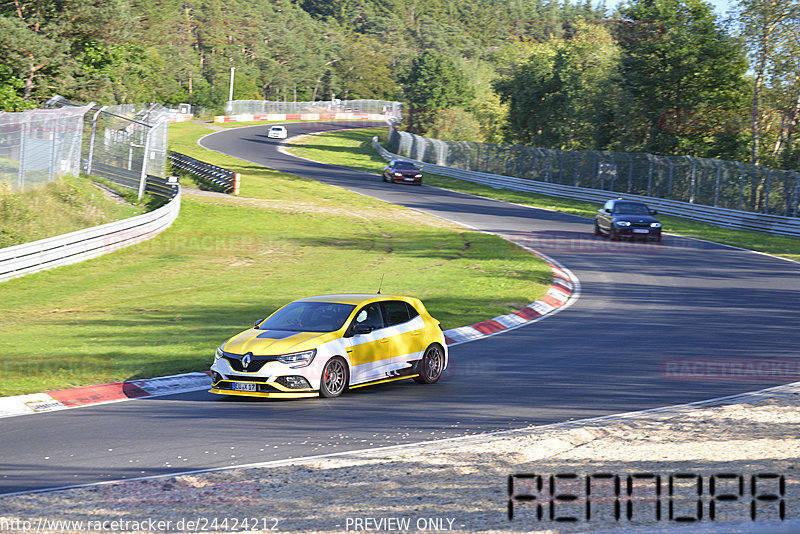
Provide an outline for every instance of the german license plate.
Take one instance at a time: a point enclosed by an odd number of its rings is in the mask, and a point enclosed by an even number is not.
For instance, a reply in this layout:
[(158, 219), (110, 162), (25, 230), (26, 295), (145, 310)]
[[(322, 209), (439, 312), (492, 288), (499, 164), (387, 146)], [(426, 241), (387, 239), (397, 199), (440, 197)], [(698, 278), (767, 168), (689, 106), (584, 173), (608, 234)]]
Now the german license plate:
[(633, 232), (636, 233), (649, 233), (649, 230), (647, 229), (633, 229)]
[(409, 178), (407, 177), (403, 179), (406, 181), (414, 181), (414, 179), (413, 178)]
[(255, 393), (257, 384), (253, 383), (243, 383), (233, 382), (233, 389), (239, 391), (251, 391)]

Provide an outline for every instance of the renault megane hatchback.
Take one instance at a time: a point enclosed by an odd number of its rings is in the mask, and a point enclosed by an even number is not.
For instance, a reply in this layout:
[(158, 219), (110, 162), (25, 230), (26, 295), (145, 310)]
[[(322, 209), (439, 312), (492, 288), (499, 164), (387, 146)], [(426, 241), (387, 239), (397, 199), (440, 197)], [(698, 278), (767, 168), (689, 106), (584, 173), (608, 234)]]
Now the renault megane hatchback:
[(345, 389), (410, 378), (419, 383), (436, 383), (448, 365), (448, 353), (440, 323), (431, 317), (419, 299), (405, 296), (345, 294), (317, 296), (299, 299), (284, 306), (265, 319), (256, 322), (255, 326), (231, 338), (218, 348), (211, 369), (212, 393), (266, 397), (338, 397)]

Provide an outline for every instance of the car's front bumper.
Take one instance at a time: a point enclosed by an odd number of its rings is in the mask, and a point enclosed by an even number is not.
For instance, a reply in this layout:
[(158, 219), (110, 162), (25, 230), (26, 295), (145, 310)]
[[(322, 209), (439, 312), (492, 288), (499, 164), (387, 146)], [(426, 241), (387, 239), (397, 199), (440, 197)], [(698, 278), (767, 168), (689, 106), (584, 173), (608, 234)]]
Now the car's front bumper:
[(644, 239), (657, 240), (661, 239), (661, 228), (638, 228), (622, 227), (616, 229), (617, 236), (625, 238), (638, 239)]
[(395, 183), (403, 183), (410, 184), (421, 185), (422, 181), (422, 177), (413, 177), (401, 176), (403, 177), (392, 176), (391, 181)]
[[(277, 362), (268, 362), (258, 372), (250, 373), (234, 370), (224, 357), (214, 362), (211, 368), (212, 387), (209, 391), (217, 394), (247, 396), (281, 398), (315, 397), (319, 395), (318, 389), (314, 389), (314, 382), (313, 378), (317, 373), (308, 368), (294, 369), (289, 369), (284, 365)], [(308, 387), (292, 388), (280, 382), (283, 378), (284, 382), (288, 377), (300, 377), (308, 381)]]

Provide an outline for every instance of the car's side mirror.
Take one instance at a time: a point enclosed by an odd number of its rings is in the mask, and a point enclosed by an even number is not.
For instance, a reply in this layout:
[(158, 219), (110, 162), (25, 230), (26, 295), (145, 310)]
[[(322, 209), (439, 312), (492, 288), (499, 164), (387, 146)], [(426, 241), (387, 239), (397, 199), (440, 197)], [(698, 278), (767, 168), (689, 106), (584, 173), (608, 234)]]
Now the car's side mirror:
[(354, 334), (358, 335), (367, 334), (371, 333), (374, 329), (372, 326), (360, 324), (354, 327), (353, 332)]
[(611, 214), (611, 210), (607, 208), (605, 208), (602, 210), (604, 213)]
[(656, 215), (658, 214), (657, 210), (650, 210), (651, 215)]
[(256, 320), (254, 326), (257, 327), (258, 327), (258, 326), (262, 321), (263, 323), (263, 319), (258, 319), (260, 320)]

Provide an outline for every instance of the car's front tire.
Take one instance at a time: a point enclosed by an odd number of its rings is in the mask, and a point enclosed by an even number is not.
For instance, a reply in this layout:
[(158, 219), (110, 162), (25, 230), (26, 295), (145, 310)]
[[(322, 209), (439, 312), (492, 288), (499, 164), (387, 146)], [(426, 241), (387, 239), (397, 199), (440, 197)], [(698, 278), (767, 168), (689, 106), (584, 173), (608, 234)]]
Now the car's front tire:
[(422, 358), (417, 361), (415, 371), (420, 376), (414, 377), (414, 381), (418, 383), (432, 384), (438, 381), (444, 371), (445, 363), (444, 349), (439, 344), (432, 344), (426, 350)]
[(615, 227), (612, 224), (609, 229), (608, 236), (610, 240), (615, 241), (619, 240), (619, 236), (617, 232)]
[(334, 357), (328, 361), (322, 371), (320, 383), (320, 396), (327, 398), (332, 398), (340, 396), (347, 388), (349, 381), (349, 376), (346, 361), (340, 357)]
[(597, 236), (603, 236), (603, 234), (601, 230), (597, 221), (595, 221), (594, 228), (594, 235)]

